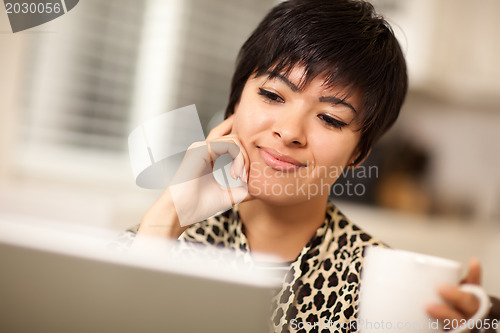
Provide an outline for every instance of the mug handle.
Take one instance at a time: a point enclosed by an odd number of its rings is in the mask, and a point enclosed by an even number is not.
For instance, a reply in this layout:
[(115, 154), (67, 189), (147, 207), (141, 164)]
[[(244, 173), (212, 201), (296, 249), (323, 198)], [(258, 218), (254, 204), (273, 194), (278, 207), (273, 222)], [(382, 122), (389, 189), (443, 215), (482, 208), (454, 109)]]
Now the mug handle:
[[(463, 284), (458, 287), (462, 291), (474, 294), (479, 300), (480, 304), (479, 308), (476, 312), (468, 321), (472, 321), (476, 322), (477, 320), (481, 320), (485, 318), (488, 314), (492, 305), (489, 297), (485, 290), (480, 286), (472, 284)], [(461, 329), (457, 329), (450, 332), (457, 333), (462, 333), (471, 331), (467, 328)]]

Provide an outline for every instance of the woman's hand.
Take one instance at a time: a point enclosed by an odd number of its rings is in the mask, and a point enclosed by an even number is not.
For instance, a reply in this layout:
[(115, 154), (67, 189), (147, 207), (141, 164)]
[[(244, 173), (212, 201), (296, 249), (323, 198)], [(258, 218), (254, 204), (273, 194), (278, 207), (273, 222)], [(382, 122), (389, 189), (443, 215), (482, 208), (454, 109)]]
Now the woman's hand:
[[(146, 213), (142, 219), (138, 234), (159, 237), (177, 238), (185, 230), (188, 225), (201, 221), (215, 214), (226, 210), (236, 203), (250, 199), (246, 184), (249, 172), (249, 159), (242, 145), (236, 136), (231, 134), (234, 116), (231, 116), (216, 127), (209, 134), (206, 141), (193, 143), (186, 153), (183, 160), (170, 185), (155, 203)], [(228, 188), (220, 185), (213, 176), (213, 166), (218, 157), (228, 153), (233, 159), (230, 169), (231, 178), (242, 180), (243, 185), (233, 188)]]
[[(479, 300), (472, 294), (467, 292), (461, 291), (458, 286), (443, 285), (438, 289), (439, 294), (446, 303), (447, 304), (432, 304), (427, 307), (427, 313), (432, 317), (437, 319), (441, 322), (447, 319), (451, 320), (455, 319), (459, 322), (464, 319), (468, 320), (478, 311), (480, 304)], [(479, 285), (481, 284), (481, 269), (479, 261), (476, 259), (471, 259), (469, 263), (469, 269), (466, 277), (460, 282), (463, 283)]]
[[(203, 220), (220, 212), (224, 211), (248, 197), (247, 183), (249, 163), (248, 157), (242, 145), (236, 136), (230, 134), (233, 122), (233, 116), (231, 116), (211, 131), (206, 141), (193, 143), (186, 153), (180, 167), (173, 178), (169, 188), (181, 226), (189, 225)], [(215, 161), (224, 154), (229, 154), (233, 160), (229, 172), (232, 178), (242, 180), (242, 185), (231, 188), (220, 185), (213, 176), (213, 168)]]

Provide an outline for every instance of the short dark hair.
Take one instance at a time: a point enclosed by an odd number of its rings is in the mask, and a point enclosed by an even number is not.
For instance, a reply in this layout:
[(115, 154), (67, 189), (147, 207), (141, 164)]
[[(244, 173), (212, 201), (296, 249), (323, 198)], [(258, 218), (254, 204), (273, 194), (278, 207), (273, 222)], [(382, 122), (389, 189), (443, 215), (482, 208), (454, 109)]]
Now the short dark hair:
[(225, 114), (226, 118), (233, 113), (247, 81), (251, 75), (261, 76), (271, 71), (271, 77), (280, 74), (287, 76), (296, 65), (303, 66), (305, 70), (305, 76), (301, 83), (302, 88), (319, 75), (326, 75), (325, 86), (340, 86), (346, 91), (345, 98), (355, 91), (359, 91), (362, 99), (361, 109), (358, 113), (361, 135), (357, 150), (359, 155), (355, 163), (362, 161), (368, 154), (372, 146), (393, 124), (398, 116), (406, 94), (408, 82), (405, 60), (399, 44), (389, 24), (380, 16), (376, 14), (372, 5), (364, 1), (346, 0), (290, 0), (279, 4), (270, 11), (242, 47), (239, 53), (231, 85), (229, 100)]

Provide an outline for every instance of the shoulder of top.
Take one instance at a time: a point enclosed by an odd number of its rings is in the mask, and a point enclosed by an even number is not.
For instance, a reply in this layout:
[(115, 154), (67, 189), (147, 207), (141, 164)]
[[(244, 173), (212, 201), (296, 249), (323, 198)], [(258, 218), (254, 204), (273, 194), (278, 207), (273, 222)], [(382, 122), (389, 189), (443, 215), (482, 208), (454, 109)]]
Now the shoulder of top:
[(374, 237), (353, 222), (347, 217), (335, 206), (333, 202), (329, 201), (327, 208), (327, 212), (336, 228), (345, 229), (345, 230), (359, 235), (360, 240), (364, 242), (368, 245), (387, 247), (389, 247), (387, 244)]

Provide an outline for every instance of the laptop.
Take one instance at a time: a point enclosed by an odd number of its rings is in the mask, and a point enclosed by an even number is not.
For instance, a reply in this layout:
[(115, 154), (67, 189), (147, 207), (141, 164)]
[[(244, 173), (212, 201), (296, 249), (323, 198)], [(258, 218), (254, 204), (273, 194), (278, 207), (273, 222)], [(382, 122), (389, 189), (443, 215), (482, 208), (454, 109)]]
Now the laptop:
[(49, 332), (53, 333), (104, 332), (183, 332), (252, 333), (269, 331), (270, 318), (269, 313), (272, 292), (278, 287), (276, 278), (263, 271), (240, 271), (226, 261), (189, 260), (168, 254), (171, 244), (163, 241), (146, 249), (125, 252), (110, 251), (107, 247), (117, 232), (81, 228), (77, 229), (42, 223), (27, 223), (4, 218), (0, 222), (0, 332)]

